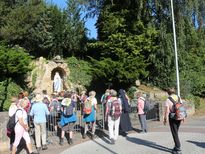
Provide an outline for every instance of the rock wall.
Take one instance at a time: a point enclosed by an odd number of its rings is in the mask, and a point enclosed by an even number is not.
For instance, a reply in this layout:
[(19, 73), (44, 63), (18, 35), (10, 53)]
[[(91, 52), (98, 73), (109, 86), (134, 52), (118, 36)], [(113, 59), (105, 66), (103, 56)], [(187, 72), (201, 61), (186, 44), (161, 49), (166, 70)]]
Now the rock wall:
[(71, 88), (69, 84), (68, 77), (70, 73), (69, 69), (66, 63), (61, 59), (57, 61), (55, 60), (46, 60), (45, 58), (41, 57), (40, 56), (39, 60), (35, 61), (34, 66), (34, 68), (31, 74), (28, 78), (29, 87), (32, 87), (34, 92), (42, 92), (42, 90), (47, 90), (48, 95), (49, 94), (53, 93), (53, 82), (55, 73), (58, 72), (63, 82), (63, 85), (62, 90), (67, 90)]
[(9, 151), (9, 140), (7, 136), (6, 135), (6, 126), (8, 119), (8, 112), (0, 112), (0, 153), (5, 153)]

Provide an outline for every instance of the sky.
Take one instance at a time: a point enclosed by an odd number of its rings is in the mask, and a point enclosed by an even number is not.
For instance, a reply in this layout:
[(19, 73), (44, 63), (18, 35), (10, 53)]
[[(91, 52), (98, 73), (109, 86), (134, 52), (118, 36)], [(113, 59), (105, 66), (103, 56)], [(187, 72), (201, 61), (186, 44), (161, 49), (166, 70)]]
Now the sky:
[[(94, 18), (85, 19), (87, 20), (85, 24), (85, 26), (88, 30), (88, 35), (86, 35), (90, 38), (95, 38), (96, 40), (97, 36), (97, 31), (95, 25), (97, 19), (96, 17)], [(66, 7), (66, 0), (47, 0), (47, 2), (50, 2), (57, 5), (58, 6), (63, 9), (64, 8)]]

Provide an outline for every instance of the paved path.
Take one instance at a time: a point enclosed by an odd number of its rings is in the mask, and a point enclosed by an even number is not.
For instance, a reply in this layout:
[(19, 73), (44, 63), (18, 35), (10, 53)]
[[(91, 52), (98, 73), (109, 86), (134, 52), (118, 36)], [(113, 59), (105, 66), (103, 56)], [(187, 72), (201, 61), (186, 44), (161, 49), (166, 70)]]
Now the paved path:
[[(119, 136), (119, 137), (115, 145), (109, 144), (109, 140), (106, 132), (101, 138), (97, 138), (93, 140), (86, 139), (86, 141), (79, 138), (78, 134), (74, 137), (76, 138), (75, 145), (69, 146), (67, 143), (65, 146), (53, 145), (49, 145), (49, 149), (46, 151), (42, 151), (42, 154), (59, 154), (57, 153), (66, 154), (107, 154), (162, 154), (171, 153), (171, 150), (174, 146), (172, 137), (168, 126), (163, 126), (161, 122), (149, 122), (149, 133), (145, 134), (140, 134), (135, 131), (132, 132), (125, 137)], [(179, 132), (182, 147), (183, 154), (205, 154), (205, 117), (192, 117), (194, 118), (187, 119), (184, 124), (181, 125), (180, 130), (180, 134)]]
[[(83, 144), (76, 145), (62, 152), (61, 154), (92, 154), (90, 153), (97, 154), (164, 154), (171, 153), (171, 148), (173, 148), (173, 143), (172, 138), (170, 133), (164, 132), (150, 132), (152, 133), (144, 134), (134, 133), (130, 134), (126, 137), (124, 137), (120, 136), (117, 141), (115, 145), (113, 145), (109, 144), (107, 139), (100, 138), (95, 140), (82, 143)], [(184, 154), (204, 154), (205, 152), (205, 134), (197, 133), (180, 133), (180, 138), (182, 142), (182, 150)]]

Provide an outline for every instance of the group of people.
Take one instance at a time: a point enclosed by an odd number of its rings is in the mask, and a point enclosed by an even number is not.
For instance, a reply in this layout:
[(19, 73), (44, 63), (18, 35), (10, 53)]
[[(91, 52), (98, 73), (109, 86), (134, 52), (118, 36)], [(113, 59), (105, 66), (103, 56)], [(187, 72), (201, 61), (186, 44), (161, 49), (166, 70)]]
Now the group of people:
[[(129, 115), (130, 109), (130, 99), (126, 93), (125, 90), (121, 89), (119, 90), (118, 95), (115, 90), (111, 89), (112, 90), (107, 89), (104, 95), (102, 95), (101, 100), (102, 104), (104, 104), (105, 112), (105, 120), (107, 123), (109, 132), (109, 136), (111, 144), (115, 143), (118, 137), (119, 133), (120, 133), (124, 136), (126, 136), (128, 132), (132, 130), (132, 126)], [(142, 92), (138, 91), (134, 94), (136, 98), (137, 96), (137, 112), (141, 126), (141, 130), (140, 133), (147, 133), (147, 129), (146, 114), (144, 110), (146, 97)], [(116, 103), (119, 103), (119, 111), (116, 110), (117, 106)], [(112, 108), (115, 107), (115, 109)]]
[[(132, 128), (129, 116), (129, 108), (130, 104), (129, 103), (130, 101), (124, 90), (122, 89), (119, 90), (119, 95), (117, 98), (117, 93), (116, 91), (111, 89), (112, 90), (106, 90), (105, 94), (101, 97), (101, 102), (105, 104), (106, 108), (105, 113), (105, 118), (108, 123), (109, 137), (113, 145), (117, 139), (119, 131), (121, 131), (125, 133), (126, 136), (127, 131), (131, 130)], [(165, 102), (164, 105), (164, 118), (163, 122), (165, 126), (169, 120), (170, 129), (173, 137), (175, 147), (172, 149), (172, 153), (175, 154), (180, 154), (182, 153), (181, 148), (181, 146), (178, 134), (179, 128), (181, 123), (184, 119), (178, 120), (180, 119), (176, 119), (176, 106), (175, 106), (177, 102), (182, 103), (180, 98), (176, 93), (174, 88), (168, 88), (167, 91), (168, 97)], [(139, 91), (135, 91), (135, 95), (137, 98), (137, 111), (141, 128), (141, 133), (147, 133), (148, 129), (147, 128), (146, 116), (147, 112), (145, 109), (146, 102), (147, 100), (146, 95)], [(120, 108), (119, 110), (121, 114), (121, 116), (117, 116), (117, 119), (114, 115), (112, 106), (113, 107), (116, 101), (120, 104)]]
[[(83, 138), (86, 138), (89, 123), (91, 123), (91, 130), (92, 138), (94, 137), (95, 131), (96, 112), (97, 106), (97, 100), (95, 97), (96, 94), (95, 91), (90, 91), (88, 97), (83, 90), (80, 96), (75, 93), (77, 92), (71, 92), (67, 91), (53, 94), (50, 97), (44, 89), (42, 93), (36, 93), (34, 97), (30, 100), (27, 92), (23, 92), (19, 93), (18, 97), (12, 97), (12, 102), (9, 109), (9, 117), (12, 117), (15, 113), (15, 118), (16, 124), (14, 130), (14, 136), (10, 137), (10, 141), (12, 154), (16, 153), (18, 145), (19, 145), (22, 139), (26, 142), (27, 149), (29, 153), (33, 153), (32, 151), (31, 140), (29, 134), (29, 127), (32, 121), (34, 125), (35, 135), (35, 139), (36, 147), (38, 154), (42, 150), (48, 150), (47, 143), (47, 133), (46, 129), (47, 125), (46, 125), (48, 121), (53, 126), (55, 131), (57, 132), (57, 128), (61, 128), (60, 142), (58, 143), (62, 146), (64, 142), (65, 132), (69, 132), (69, 139), (68, 143), (73, 145), (73, 132), (75, 123), (77, 120), (76, 110), (78, 102), (80, 101), (80, 105), (82, 109), (83, 122), (85, 123)], [(91, 104), (89, 105), (86, 106), (85, 104)], [(90, 112), (87, 111), (90, 110)]]
[[(95, 134), (96, 116), (97, 106), (96, 91), (90, 91), (87, 97), (86, 91), (82, 91), (80, 95), (75, 92), (62, 92), (48, 96), (45, 90), (41, 93), (37, 93), (33, 99), (29, 100), (28, 97), (28, 93), (26, 92), (19, 93), (19, 97), (12, 97), (12, 103), (9, 109), (9, 114), (10, 118), (13, 114), (16, 114), (15, 139), (11, 139), (12, 150), (12, 154), (15, 154), (18, 146), (22, 138), (25, 140), (27, 148), (30, 153), (35, 153), (32, 151), (31, 140), (29, 134), (28, 116), (32, 117), (35, 128), (35, 141), (38, 154), (42, 150), (47, 150), (47, 137), (46, 128), (47, 116), (50, 116), (50, 118), (56, 132), (59, 127), (61, 130), (59, 145), (64, 145), (65, 132), (69, 132), (69, 138), (68, 143), (73, 145), (73, 132), (75, 124), (77, 120), (76, 109), (77, 111), (77, 105), (80, 102), (81, 113), (83, 118), (84, 126), (84, 130), (82, 136), (84, 140), (90, 127), (91, 137), (92, 139)], [(113, 89), (107, 89), (105, 93), (102, 96), (100, 101), (104, 107), (104, 116), (105, 122), (108, 127), (110, 143), (114, 145), (120, 133), (125, 136), (126, 136), (128, 132), (132, 130), (132, 127), (129, 115), (130, 109), (130, 100), (124, 89), (120, 89), (118, 93)], [(169, 115), (172, 111), (173, 103), (168, 99), (165, 104), (166, 110), (165, 108), (164, 120), (164, 124), (166, 124), (168, 119), (169, 119), (170, 126), (173, 136), (175, 144), (173, 151), (180, 152), (180, 142), (178, 136), (178, 130), (180, 125), (180, 121), (176, 121), (170, 118)], [(146, 97), (142, 92), (137, 91), (135, 94), (137, 98), (137, 111), (139, 118), (142, 133), (147, 133), (146, 114), (144, 110), (145, 105)], [(175, 99), (176, 95), (175, 96), (172, 90), (169, 94), (171, 96)], [(59, 118), (59, 121), (56, 120)]]

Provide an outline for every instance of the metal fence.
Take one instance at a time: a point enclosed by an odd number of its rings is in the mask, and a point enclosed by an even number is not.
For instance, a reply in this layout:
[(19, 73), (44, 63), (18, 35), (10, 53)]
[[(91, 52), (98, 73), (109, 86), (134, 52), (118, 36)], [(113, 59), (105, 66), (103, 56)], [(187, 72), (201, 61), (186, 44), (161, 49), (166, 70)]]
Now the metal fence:
[[(59, 136), (60, 138), (60, 134), (61, 130), (59, 125), (60, 119), (60, 113), (55, 114), (57, 115), (51, 116), (52, 115), (47, 116), (47, 137), (50, 138), (54, 136)], [(105, 122), (104, 117), (105, 109), (103, 105), (102, 104), (98, 104), (98, 108), (96, 112), (96, 129), (100, 130), (104, 130), (105, 128)], [(159, 103), (155, 102), (153, 102), (150, 104), (150, 108), (147, 114), (147, 120), (159, 120)], [(74, 132), (77, 133), (82, 133), (84, 129), (83, 116), (81, 107), (79, 107), (76, 112), (77, 120), (74, 127)], [(136, 103), (132, 101), (130, 107), (130, 113), (129, 113), (131, 121), (133, 124), (138, 120), (137, 113), (137, 105)], [(34, 129), (33, 118), (31, 117), (29, 117), (28, 124), (29, 122), (30, 132), (29, 130), (30, 135), (34, 137)], [(50, 142), (52, 142), (51, 140)]]

